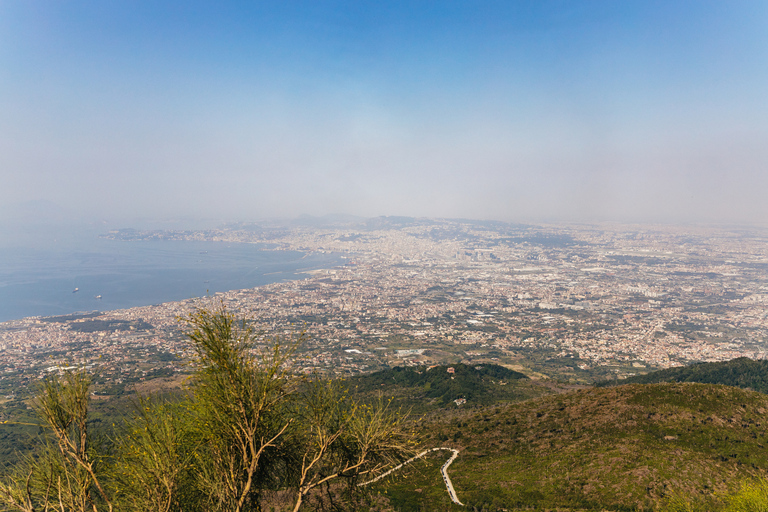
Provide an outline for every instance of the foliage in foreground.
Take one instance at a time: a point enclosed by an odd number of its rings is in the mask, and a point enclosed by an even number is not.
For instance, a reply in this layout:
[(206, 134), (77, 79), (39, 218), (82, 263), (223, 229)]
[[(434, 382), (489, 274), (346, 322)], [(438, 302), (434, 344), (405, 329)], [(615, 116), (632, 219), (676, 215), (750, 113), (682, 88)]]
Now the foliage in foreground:
[(667, 498), (661, 508), (661, 512), (768, 512), (768, 480), (762, 479), (747, 479), (742, 481), (737, 491), (719, 496), (714, 496), (709, 499), (704, 499), (700, 497), (691, 497), (676, 493)]
[(188, 318), (188, 335), (197, 356), (195, 373), (184, 396), (174, 398), (142, 397), (135, 403), (135, 413), (116, 429), (110, 442), (99, 442), (88, 420), (90, 376), (82, 371), (49, 377), (42, 384), (34, 407), (45, 429), (35, 453), (28, 456), (0, 481), (0, 510), (28, 512), (43, 511), (221, 511), (300, 510), (316, 499), (340, 508), (354, 507), (364, 489), (357, 486), (359, 479), (374, 476), (413, 453), (413, 435), (401, 415), (380, 401), (372, 406), (353, 401), (339, 382), (299, 377), (290, 372), (290, 363), (301, 337), (291, 342), (257, 340), (249, 325), (222, 308), (200, 311)]

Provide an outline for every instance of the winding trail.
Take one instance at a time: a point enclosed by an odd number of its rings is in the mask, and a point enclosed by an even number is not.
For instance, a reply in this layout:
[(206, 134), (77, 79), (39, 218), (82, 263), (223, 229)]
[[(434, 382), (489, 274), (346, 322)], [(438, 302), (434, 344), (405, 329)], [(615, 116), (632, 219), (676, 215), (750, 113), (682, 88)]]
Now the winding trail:
[(450, 497), (453, 502), (459, 505), (463, 505), (458, 498), (447, 471), (448, 468), (457, 457), (459, 453), (459, 451), (455, 449), (442, 447), (439, 447), (426, 450), (396, 466), (386, 472), (367, 482), (360, 483), (359, 486), (364, 486), (375, 482), (389, 475), (407, 465), (423, 457), (431, 452), (445, 450), (453, 452), (451, 456), (442, 466), (440, 471)]

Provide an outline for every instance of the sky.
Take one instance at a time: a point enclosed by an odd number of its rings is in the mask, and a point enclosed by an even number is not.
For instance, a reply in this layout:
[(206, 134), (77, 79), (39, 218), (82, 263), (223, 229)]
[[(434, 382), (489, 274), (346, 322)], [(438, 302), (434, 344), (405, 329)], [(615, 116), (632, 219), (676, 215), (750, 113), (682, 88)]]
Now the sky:
[(768, 209), (768, 3), (761, 1), (550, 0), (456, 1), (163, 1), (0, 0), (0, 221), (62, 217), (127, 225), (142, 219), (256, 220), (261, 218), (337, 214), (460, 217), (518, 222), (626, 222), (767, 224)]

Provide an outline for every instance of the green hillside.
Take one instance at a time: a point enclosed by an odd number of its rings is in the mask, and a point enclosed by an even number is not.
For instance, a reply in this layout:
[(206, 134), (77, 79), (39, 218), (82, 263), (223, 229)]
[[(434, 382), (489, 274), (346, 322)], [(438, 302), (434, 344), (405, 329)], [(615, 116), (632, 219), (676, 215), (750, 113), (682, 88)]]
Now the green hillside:
[(753, 360), (743, 357), (724, 362), (698, 363), (683, 367), (670, 368), (653, 372), (643, 375), (630, 377), (624, 380), (601, 383), (600, 386), (630, 383), (688, 382), (692, 382), (728, 385), (761, 392), (768, 393), (768, 360)]
[[(421, 425), (427, 446), (444, 446), (462, 450), (449, 472), (461, 501), (479, 511), (539, 507), (561, 510), (654, 510), (670, 496), (679, 493), (704, 503), (716, 494), (734, 490), (744, 478), (768, 474), (767, 395), (725, 386), (690, 383), (667, 383), (647, 385), (637, 384), (559, 394), (515, 404), (458, 412)], [(440, 460), (420, 466), (406, 479), (389, 486), (387, 494), (399, 511), (452, 509), (438, 471)]]
[[(518, 373), (497, 365), (458, 365), (448, 366), (396, 368), (346, 380), (354, 399), (394, 398), (395, 405), (412, 406), (421, 448), (443, 447), (459, 449), (459, 456), (450, 467), (450, 476), (459, 497), (468, 508), (451, 504), (439, 469), (451, 454), (438, 451), (398, 472), (387, 481), (375, 484), (371, 511), (474, 510), (487, 512), (504, 510), (613, 511), (666, 511), (665, 504), (671, 496), (682, 496), (699, 504), (696, 510), (719, 511), (725, 494), (734, 492), (745, 479), (768, 476), (768, 395), (731, 386), (695, 383), (630, 384), (552, 394), (555, 386), (546, 387)], [(751, 368), (754, 361), (737, 360), (716, 365), (696, 365), (692, 368), (713, 367), (723, 375), (739, 375), (738, 368)], [(100, 403), (90, 425), (103, 427), (116, 412)], [(34, 427), (19, 426), (19, 438), (33, 434)], [(10, 451), (13, 440), (0, 438), (0, 446)], [(468, 402), (458, 407), (453, 401), (464, 397)]]
[[(361, 398), (369, 398), (380, 394), (388, 398), (393, 398), (396, 405), (412, 408), (414, 413), (423, 413), (437, 409), (462, 407), (467, 408), (502, 403), (519, 401), (552, 393), (550, 389), (530, 380), (526, 375), (498, 365), (489, 364), (479, 365), (468, 365), (459, 363), (450, 366), (414, 367), (397, 367), (362, 376), (358, 376), (348, 379), (347, 384), (351, 391)], [(460, 406), (456, 405), (457, 398), (467, 400)]]

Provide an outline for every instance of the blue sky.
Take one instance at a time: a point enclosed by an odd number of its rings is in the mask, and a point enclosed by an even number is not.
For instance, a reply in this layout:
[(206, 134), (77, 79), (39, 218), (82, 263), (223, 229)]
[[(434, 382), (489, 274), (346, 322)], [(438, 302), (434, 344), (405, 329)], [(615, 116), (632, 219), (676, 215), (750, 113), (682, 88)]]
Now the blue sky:
[(73, 1), (4, 0), (0, 2), (0, 200), (4, 217), (41, 206), (76, 217), (126, 224), (138, 219), (188, 218), (238, 220), (305, 214), (403, 215), (484, 218), (515, 221), (726, 222), (766, 223), (768, 179), (768, 4), (764, 2), (632, 1), (251, 2)]

